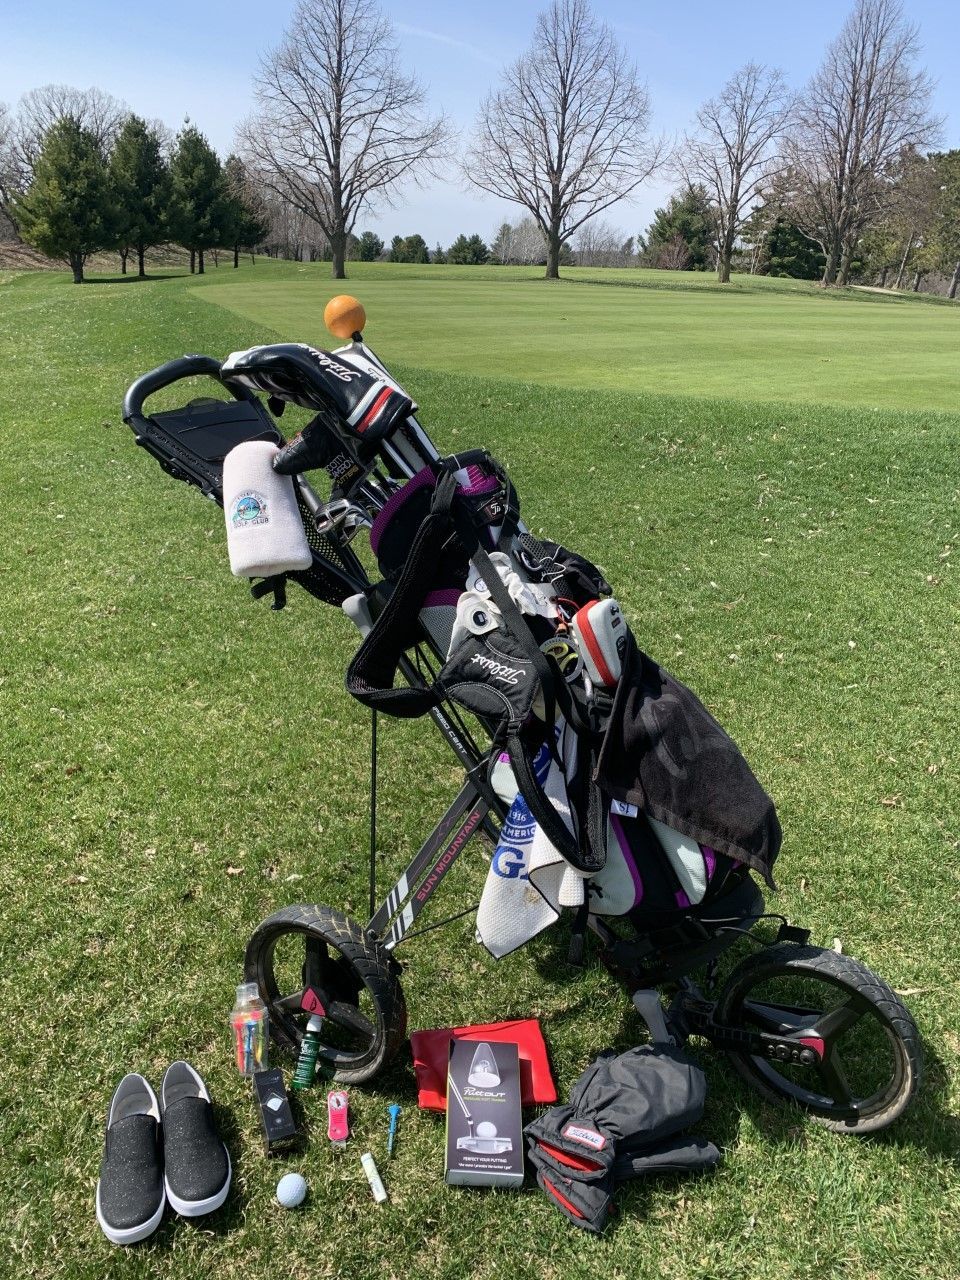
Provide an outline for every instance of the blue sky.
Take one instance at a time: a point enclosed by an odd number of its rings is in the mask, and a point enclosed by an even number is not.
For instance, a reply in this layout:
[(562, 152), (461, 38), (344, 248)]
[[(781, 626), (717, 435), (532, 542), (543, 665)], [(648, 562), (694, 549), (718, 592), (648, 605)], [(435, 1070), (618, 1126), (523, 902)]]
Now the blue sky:
[[(276, 43), (293, 9), (293, 0), (194, 0), (167, 0), (162, 7), (119, 0), (50, 0), (41, 7), (18, 0), (0, 0), (0, 100), (13, 104), (23, 92), (44, 83), (61, 82), (84, 88), (94, 84), (123, 99), (141, 115), (161, 118), (176, 129), (187, 113), (224, 155), (231, 146), (235, 124), (251, 107), (251, 80), (261, 53)], [(818, 64), (825, 44), (836, 34), (850, 6), (845, 0), (805, 0), (803, 5), (778, 6), (774, 0), (688, 0), (676, 8), (646, 0), (593, 0), (596, 13), (611, 25), (634, 59), (651, 92), (655, 129), (671, 134), (683, 131), (700, 101), (711, 94), (748, 58), (781, 67), (793, 85), (800, 87)], [(471, 8), (442, 0), (382, 0), (381, 7), (396, 25), (406, 66), (418, 72), (435, 104), (461, 129), (467, 129), (484, 94), (496, 83), (499, 68), (523, 51), (531, 37), (540, 0), (491, 0)], [(361, 220), (384, 237), (419, 232), (431, 243), (449, 243), (460, 231), (491, 237), (502, 217), (517, 218), (517, 208), (464, 189), (452, 172), (448, 182), (403, 190), (394, 208), (383, 209)], [(935, 111), (945, 117), (943, 144), (960, 147), (960, 80), (954, 71), (960, 40), (960, 6), (949, 0), (905, 0), (905, 13), (920, 28), (924, 62), (936, 82)], [(644, 229), (669, 190), (669, 184), (653, 183), (630, 204), (618, 205), (605, 216), (628, 235)]]

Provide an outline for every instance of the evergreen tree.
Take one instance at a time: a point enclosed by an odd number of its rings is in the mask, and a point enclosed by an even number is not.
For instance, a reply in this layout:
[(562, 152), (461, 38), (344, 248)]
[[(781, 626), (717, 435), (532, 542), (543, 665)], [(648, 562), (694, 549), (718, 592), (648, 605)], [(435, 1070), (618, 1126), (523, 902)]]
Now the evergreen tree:
[(121, 253), (122, 271), (126, 275), (126, 259), (130, 246), (136, 250), (138, 259), (138, 277), (145, 278), (144, 250), (163, 241), (167, 228), (166, 220), (170, 197), (170, 178), (162, 153), (160, 135), (137, 116), (129, 116), (121, 128), (110, 157), (109, 170), (116, 199), (117, 245)]
[(821, 279), (826, 259), (819, 245), (812, 241), (786, 218), (781, 216), (776, 219), (770, 231), (767, 243), (767, 274), (772, 276), (811, 280)]
[(486, 263), (489, 258), (489, 250), (479, 235), (475, 234), (468, 238), (461, 233), (451, 246), (446, 256), (449, 263), (462, 265), (478, 265)]
[(224, 177), (219, 159), (202, 134), (193, 125), (187, 125), (178, 136), (176, 148), (170, 166), (172, 193), (171, 220), (172, 232), (176, 241), (191, 251), (191, 272), (196, 254), (198, 273), (204, 274), (204, 250), (223, 242), (228, 213)]
[(398, 263), (407, 261), (406, 254), (406, 242), (404, 238), (396, 234), (392, 239), (391, 246), (388, 256), (389, 261)]
[(53, 124), (45, 135), (40, 154), (35, 164), (33, 180), (25, 194), (15, 205), (16, 224), (23, 239), (50, 257), (65, 259), (70, 265), (75, 283), (82, 283), (84, 264), (89, 255), (115, 243), (115, 202), (106, 163), (94, 134), (81, 126), (75, 118), (67, 116)]
[(422, 264), (429, 263), (430, 259), (429, 249), (423, 237), (417, 233), (405, 238), (404, 245), (405, 256), (404, 261), (412, 263)]
[(447, 261), (447, 255), (442, 246), (438, 243), (431, 254), (431, 262), (435, 264), (445, 264)]
[(252, 250), (266, 238), (270, 230), (270, 222), (267, 211), (255, 194), (242, 161), (237, 155), (231, 153), (223, 167), (224, 189), (224, 208), (219, 243), (233, 250), (233, 267), (238, 268), (241, 248)]
[(936, 240), (939, 251), (939, 267), (952, 275), (947, 297), (955, 299), (960, 283), (960, 148), (933, 156), (937, 177), (938, 193), (936, 209)]
[(666, 208), (655, 210), (655, 216), (646, 236), (648, 258), (653, 266), (677, 266), (677, 248), (681, 245), (686, 249), (686, 269), (705, 270), (710, 267), (714, 234), (714, 217), (706, 191), (701, 186), (688, 186), (676, 195), (672, 196)]
[(371, 231), (364, 231), (359, 238), (357, 254), (360, 261), (377, 261), (384, 250), (384, 244), (381, 238)]

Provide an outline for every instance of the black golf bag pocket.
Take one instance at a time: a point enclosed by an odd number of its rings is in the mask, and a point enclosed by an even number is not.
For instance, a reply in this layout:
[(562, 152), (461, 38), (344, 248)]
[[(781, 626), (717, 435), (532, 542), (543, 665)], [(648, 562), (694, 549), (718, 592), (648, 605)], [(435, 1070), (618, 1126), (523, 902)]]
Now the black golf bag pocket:
[(773, 888), (772, 867), (781, 845), (781, 830), (774, 806), (733, 741), (693, 693), (637, 647), (631, 634), (624, 656), (623, 668), (597, 762), (595, 779), (605, 794), (621, 802), (637, 805), (645, 814), (702, 845), (757, 870)]

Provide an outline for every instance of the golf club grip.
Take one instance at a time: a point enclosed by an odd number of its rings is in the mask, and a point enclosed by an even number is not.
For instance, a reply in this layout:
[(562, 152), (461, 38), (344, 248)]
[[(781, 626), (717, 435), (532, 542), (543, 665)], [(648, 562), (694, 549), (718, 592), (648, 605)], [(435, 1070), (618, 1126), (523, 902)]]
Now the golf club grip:
[[(122, 408), (123, 421), (129, 424), (133, 418), (142, 416), (142, 408), (146, 399), (162, 388), (184, 378), (201, 375), (207, 375), (220, 381), (221, 362), (212, 357), (196, 354), (188, 354), (168, 362), (138, 378), (128, 389), (124, 398)], [(229, 390), (235, 399), (255, 399), (246, 389), (229, 386)]]

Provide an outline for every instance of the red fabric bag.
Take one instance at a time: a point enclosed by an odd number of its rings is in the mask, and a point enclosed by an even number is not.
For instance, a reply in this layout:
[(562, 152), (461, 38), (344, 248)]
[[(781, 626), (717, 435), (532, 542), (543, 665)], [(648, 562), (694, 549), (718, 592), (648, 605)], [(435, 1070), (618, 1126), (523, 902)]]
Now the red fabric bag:
[(514, 1043), (518, 1045), (522, 1105), (551, 1104), (557, 1101), (557, 1093), (549, 1062), (546, 1045), (538, 1021), (534, 1019), (518, 1019), (476, 1026), (435, 1029), (413, 1032), (410, 1038), (418, 1090), (418, 1106), (423, 1109), (446, 1110), (446, 1082), (451, 1040), (460, 1040)]

